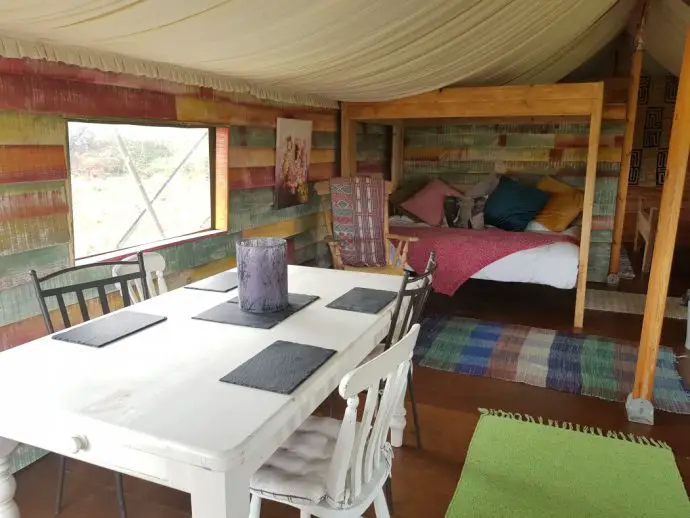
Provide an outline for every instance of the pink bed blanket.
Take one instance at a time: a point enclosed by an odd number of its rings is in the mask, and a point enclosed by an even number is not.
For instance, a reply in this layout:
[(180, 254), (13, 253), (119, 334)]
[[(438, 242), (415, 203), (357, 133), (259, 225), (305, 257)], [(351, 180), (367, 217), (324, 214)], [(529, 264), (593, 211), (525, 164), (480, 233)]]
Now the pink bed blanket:
[(430, 253), (435, 250), (438, 266), (433, 279), (434, 290), (442, 294), (453, 295), (460, 286), (475, 274), (490, 264), (513, 253), (563, 241), (573, 242), (573, 237), (547, 232), (510, 232), (497, 229), (475, 230), (456, 228), (420, 227), (391, 227), (391, 232), (395, 234), (419, 237), (419, 241), (410, 244), (407, 262), (417, 272), (423, 272)]

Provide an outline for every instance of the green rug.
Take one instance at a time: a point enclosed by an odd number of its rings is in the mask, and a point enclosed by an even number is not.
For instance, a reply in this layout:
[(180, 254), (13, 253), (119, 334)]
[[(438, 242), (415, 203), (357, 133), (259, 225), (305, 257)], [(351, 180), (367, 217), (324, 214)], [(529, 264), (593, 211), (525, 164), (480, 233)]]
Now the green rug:
[(668, 445), (647, 438), (574, 425), (570, 423), (545, 422), (523, 415), (484, 409), (472, 440), (457, 489), (446, 514), (446, 518), (543, 517), (643, 517), (690, 518), (690, 504), (672, 453)]

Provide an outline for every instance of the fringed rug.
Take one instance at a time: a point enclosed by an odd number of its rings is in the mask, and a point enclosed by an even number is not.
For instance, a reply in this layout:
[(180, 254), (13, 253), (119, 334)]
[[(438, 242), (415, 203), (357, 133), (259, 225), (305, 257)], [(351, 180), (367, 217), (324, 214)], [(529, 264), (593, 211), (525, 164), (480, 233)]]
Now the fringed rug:
[[(588, 289), (586, 292), (586, 309), (619, 313), (636, 314), (640, 315), (644, 314), (646, 294), (631, 293), (609, 290), (592, 290)], [(687, 309), (682, 303), (681, 298), (675, 297), (668, 297), (665, 310), (665, 317), (675, 319), (685, 319), (687, 314)]]
[[(476, 376), (482, 376), (516, 382), (615, 401), (623, 401), (632, 390), (638, 348), (630, 342), (597, 336), (571, 334), (552, 330), (514, 325), (505, 325), (457, 317), (431, 317), (424, 320), (414, 355), (415, 363), (430, 368)], [(690, 390), (676, 369), (676, 356), (670, 348), (661, 346), (658, 355), (653, 402), (656, 409), (690, 415)]]
[(472, 439), (457, 488), (446, 514), (446, 518), (465, 518), (514, 517), (518, 518), (567, 517), (645, 517), (684, 518), (690, 516), (690, 504), (672, 452), (667, 444), (642, 437), (580, 426), (570, 423), (547, 422), (527, 416), (490, 410), (481, 410), (482, 414)]

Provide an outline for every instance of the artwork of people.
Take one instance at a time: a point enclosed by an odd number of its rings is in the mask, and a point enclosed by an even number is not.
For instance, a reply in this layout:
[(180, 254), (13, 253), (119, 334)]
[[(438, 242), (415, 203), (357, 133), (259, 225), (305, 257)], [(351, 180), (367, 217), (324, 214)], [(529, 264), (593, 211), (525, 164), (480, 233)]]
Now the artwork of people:
[(277, 118), (276, 144), (275, 195), (275, 208), (282, 208), (307, 203), (309, 194), (308, 177), (311, 149), (312, 121)]

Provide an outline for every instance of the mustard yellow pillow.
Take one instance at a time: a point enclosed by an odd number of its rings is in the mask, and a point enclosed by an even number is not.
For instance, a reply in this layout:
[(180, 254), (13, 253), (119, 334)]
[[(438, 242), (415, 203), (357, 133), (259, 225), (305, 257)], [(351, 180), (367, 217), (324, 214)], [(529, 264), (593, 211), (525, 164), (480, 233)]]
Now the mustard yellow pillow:
[(552, 231), (559, 232), (564, 231), (578, 216), (582, 210), (584, 194), (577, 189), (550, 177), (546, 177), (538, 182), (537, 187), (541, 190), (552, 193), (547, 203), (534, 220)]

